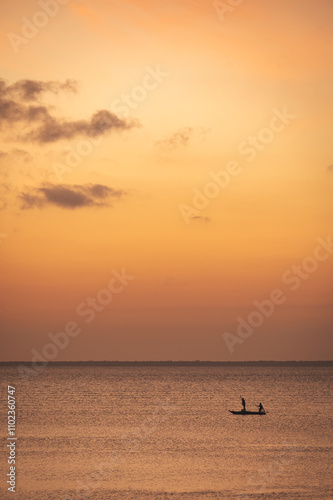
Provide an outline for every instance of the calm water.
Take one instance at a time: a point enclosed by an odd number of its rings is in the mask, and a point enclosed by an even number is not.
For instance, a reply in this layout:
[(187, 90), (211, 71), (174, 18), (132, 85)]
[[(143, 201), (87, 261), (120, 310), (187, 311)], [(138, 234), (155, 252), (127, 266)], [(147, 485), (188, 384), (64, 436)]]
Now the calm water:
[[(0, 367), (1, 391), (1, 424), (0, 497), (24, 499), (184, 499), (333, 499), (332, 478), (333, 447), (332, 442), (332, 368), (202, 367), (72, 367), (48, 367), (27, 386), (21, 382), (15, 368)], [(7, 492), (6, 411), (5, 402), (8, 383), (16, 386), (17, 412), (17, 494)], [(246, 398), (249, 409), (261, 401), (269, 413), (265, 416), (232, 416), (227, 409), (240, 409), (240, 394)]]

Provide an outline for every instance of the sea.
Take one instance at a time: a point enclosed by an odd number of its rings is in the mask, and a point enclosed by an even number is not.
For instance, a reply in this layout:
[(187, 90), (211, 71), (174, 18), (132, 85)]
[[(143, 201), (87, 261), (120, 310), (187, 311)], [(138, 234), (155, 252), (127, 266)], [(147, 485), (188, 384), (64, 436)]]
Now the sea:
[[(25, 500), (114, 499), (118, 500), (271, 499), (332, 499), (333, 430), (332, 393), (333, 367), (296, 366), (82, 366), (47, 366), (36, 375), (23, 378), (15, 366), (0, 366), (1, 394), (1, 420), (0, 499)], [(7, 386), (14, 387), (15, 436), (14, 442), (8, 434)], [(240, 396), (245, 397), (247, 409), (252, 410), (261, 402), (267, 415), (233, 415), (227, 410), (241, 410)], [(8, 458), (12, 443), (15, 456), (15, 493), (10, 491)]]

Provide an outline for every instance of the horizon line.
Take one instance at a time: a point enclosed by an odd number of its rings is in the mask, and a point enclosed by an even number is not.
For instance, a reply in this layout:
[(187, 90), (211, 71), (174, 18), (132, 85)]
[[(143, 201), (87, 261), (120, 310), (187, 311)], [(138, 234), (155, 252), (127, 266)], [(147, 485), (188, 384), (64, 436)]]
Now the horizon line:
[[(132, 361), (126, 360), (61, 360), (56, 361), (52, 360), (46, 362), (46, 365), (82, 364), (101, 365), (101, 364), (108, 365), (189, 365), (265, 365), (298, 365), (302, 364), (309, 365), (333, 365), (333, 360), (255, 360), (237, 360), (223, 361), (201, 360), (142, 360), (140, 361), (136, 360)], [(35, 362), (29, 361), (0, 361), (0, 365), (15, 365), (17, 364), (30, 365)], [(40, 360), (38, 364), (42, 363)]]

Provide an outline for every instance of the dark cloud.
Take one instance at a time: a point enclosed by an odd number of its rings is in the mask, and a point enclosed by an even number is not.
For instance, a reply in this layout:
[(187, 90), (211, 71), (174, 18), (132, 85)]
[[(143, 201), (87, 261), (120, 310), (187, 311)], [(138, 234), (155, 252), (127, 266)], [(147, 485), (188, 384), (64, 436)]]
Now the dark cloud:
[(211, 219), (207, 217), (197, 216), (193, 216), (192, 215), (191, 220), (199, 222), (207, 223), (211, 221)]
[(122, 198), (126, 193), (122, 190), (117, 190), (101, 184), (71, 185), (65, 185), (45, 184), (40, 187), (31, 189), (29, 191), (21, 193), (19, 196), (21, 203), (21, 209), (41, 208), (51, 204), (66, 209), (72, 209), (86, 207), (102, 207), (111, 206), (111, 201)]
[(50, 92), (54, 94), (57, 94), (62, 91), (68, 91), (76, 93), (78, 89), (78, 83), (74, 80), (67, 80), (64, 82), (48, 81), (24, 80), (20, 80), (11, 85), (6, 84), (5, 80), (0, 79), (0, 96), (9, 96), (18, 98), (19, 100), (30, 101), (37, 100), (43, 93)]
[(16, 101), (12, 100), (4, 99), (0, 97), (0, 126), (3, 122), (7, 122), (7, 124), (15, 123), (21, 121), (27, 122), (31, 122), (39, 120), (43, 120), (49, 116), (49, 112), (46, 106), (26, 105)]
[[(22, 88), (21, 81), (18, 82), (10, 86), (5, 84), (4, 80), (0, 80), (0, 126), (4, 121), (8, 124), (15, 123), (20, 121), (28, 123), (47, 119), (50, 115), (48, 107), (39, 103), (35, 104), (26, 104), (27, 101), (35, 100), (41, 94), (42, 90), (32, 89), (30, 90)], [(40, 88), (41, 82), (35, 82)], [(46, 85), (51, 82), (45, 82)], [(26, 81), (28, 82), (33, 83), (32, 81)]]
[[(90, 187), (90, 191), (92, 195), (103, 199), (108, 197), (110, 193), (110, 188), (107, 186), (99, 184), (95, 184)], [(119, 196), (123, 195), (121, 191), (112, 190), (114, 196)]]
[(90, 120), (66, 121), (59, 120), (49, 116), (45, 119), (41, 125), (25, 136), (25, 140), (35, 141), (41, 143), (49, 143), (64, 139), (71, 139), (78, 135), (85, 135), (91, 137), (96, 137), (102, 135), (107, 132), (112, 130), (125, 130), (135, 126), (134, 122), (128, 122), (125, 120), (121, 119), (114, 114), (105, 110), (102, 110), (95, 113)]
[(179, 148), (186, 147), (190, 141), (195, 135), (201, 137), (202, 140), (206, 135), (211, 130), (203, 127), (195, 129), (191, 127), (185, 127), (174, 133), (169, 137), (156, 143), (156, 146), (162, 149), (167, 150), (174, 150)]
[[(125, 120), (106, 110), (100, 110), (96, 112), (87, 120), (67, 120), (54, 116), (52, 107), (36, 101), (46, 92), (57, 93), (64, 90), (76, 91), (76, 82), (69, 80), (63, 83), (50, 81), (46, 82), (27, 80), (21, 80), (9, 86), (4, 80), (0, 80), (0, 126), (7, 125), (1, 129), (6, 133), (11, 126), (15, 125), (16, 139), (23, 141), (30, 141), (42, 144), (55, 142), (64, 139), (71, 139), (76, 136), (81, 135), (96, 137), (104, 134), (112, 130), (117, 131), (125, 130), (138, 126), (138, 122), (131, 120)], [(20, 132), (17, 131), (20, 124)]]

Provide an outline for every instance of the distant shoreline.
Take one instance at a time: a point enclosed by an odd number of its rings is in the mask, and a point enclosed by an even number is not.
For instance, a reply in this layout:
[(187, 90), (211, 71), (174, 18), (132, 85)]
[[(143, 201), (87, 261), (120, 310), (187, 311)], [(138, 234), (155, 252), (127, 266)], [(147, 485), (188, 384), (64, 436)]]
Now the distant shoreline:
[[(47, 366), (123, 366), (164, 367), (198, 367), (205, 366), (209, 367), (226, 366), (261, 367), (259, 366), (270, 367), (329, 367), (333, 366), (333, 360), (323, 361), (200, 361), (195, 361), (49, 361)], [(0, 366), (14, 366), (19, 364), (26, 366), (32, 365), (30, 361), (0, 361)]]

